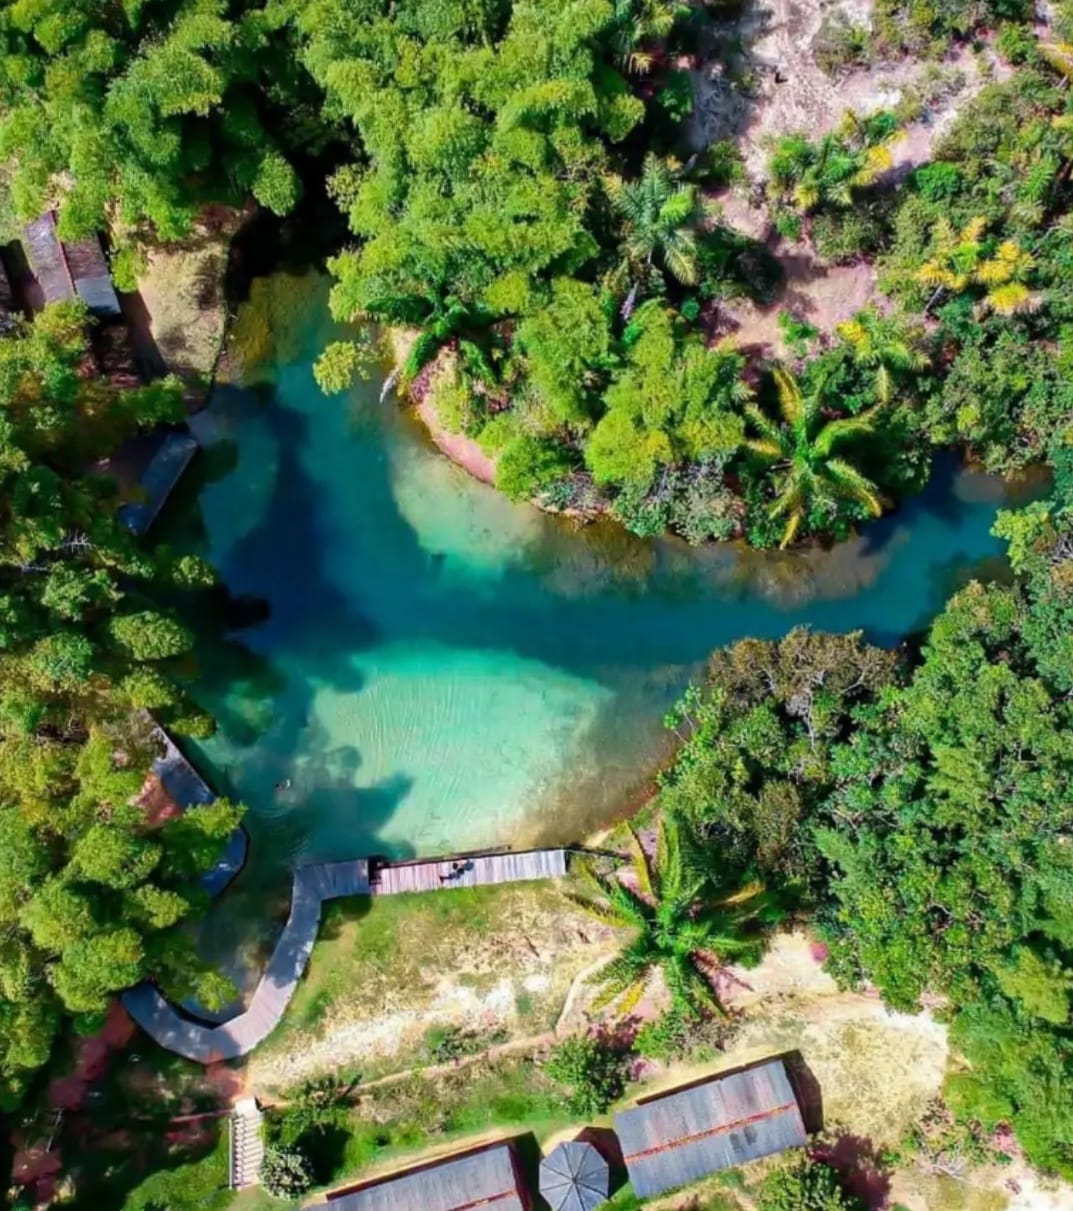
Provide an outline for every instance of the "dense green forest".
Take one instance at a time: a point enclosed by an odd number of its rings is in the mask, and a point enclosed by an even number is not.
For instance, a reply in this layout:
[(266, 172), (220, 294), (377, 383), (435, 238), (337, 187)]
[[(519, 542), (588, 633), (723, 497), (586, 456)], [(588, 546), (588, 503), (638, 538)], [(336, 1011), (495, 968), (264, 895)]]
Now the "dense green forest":
[[(1014, 572), (1010, 583), (961, 589), (917, 648), (885, 653), (856, 637), (793, 632), (776, 645), (752, 640), (713, 656), (706, 683), (689, 693), (669, 721), (683, 743), (660, 788), (673, 846), (718, 871), (724, 953), (753, 953), (757, 928), (796, 910), (819, 924), (840, 980), (873, 983), (891, 1006), (909, 1010), (934, 997), (960, 1056), (945, 1093), (956, 1114), (985, 1130), (1010, 1122), (1031, 1162), (1073, 1178), (1073, 805), (1070, 800), (1073, 669), (1073, 47), (1073, 5), (1059, 5), (1044, 39), (1023, 0), (879, 0), (874, 40), (844, 29), (829, 52), (841, 64), (897, 52), (933, 57), (987, 29), (1012, 72), (988, 84), (940, 141), (933, 160), (890, 186), (888, 168), (905, 113), (850, 115), (832, 134), (788, 133), (771, 148), (765, 203), (784, 237), (806, 239), (827, 262), (873, 260), (891, 309), (866, 309), (832, 333), (796, 326), (792, 360), (755, 365), (714, 333), (720, 299), (773, 296), (780, 272), (766, 250), (723, 224), (708, 195), (742, 172), (731, 146), (685, 156), (679, 128), (692, 103), (674, 55), (688, 53), (711, 10), (668, 0), (290, 0), (18, 0), (0, 5), (0, 186), (5, 214), (26, 218), (53, 204), (67, 235), (108, 228), (122, 281), (133, 280), (146, 246), (183, 237), (203, 205), (256, 200), (286, 214), (312, 181), (345, 213), (353, 241), (331, 261), (337, 319), (413, 330), (403, 384), (495, 456), (501, 489), (554, 507), (605, 508), (634, 531), (787, 545), (812, 534), (841, 535), (924, 483), (936, 448), (953, 447), (1003, 475), (1050, 463), (1051, 497), (999, 518)], [(190, 730), (207, 726), (185, 698), (191, 635), (164, 603), (206, 585), (207, 568), (139, 547), (117, 523), (107, 481), (87, 468), (136, 426), (179, 414), (170, 384), (120, 394), (84, 370), (84, 315), (58, 307), (0, 344), (0, 473), (5, 478), (0, 526), (0, 1095), (11, 1104), (48, 1055), (65, 1017), (92, 1028), (112, 992), (152, 972), (171, 992), (223, 995), (171, 926), (200, 907), (191, 883), (238, 819), (229, 803), (153, 829), (130, 802), (141, 786), (149, 751), (132, 718), (145, 707)], [(628, 999), (652, 966), (678, 972), (680, 1009), (696, 1012), (695, 951), (716, 945), (694, 917), (699, 885), (636, 858), (649, 899), (597, 885), (591, 896), (637, 922), (639, 943), (608, 976), (608, 996)], [(344, 390), (371, 355), (358, 337), (325, 350), (317, 374), (326, 391)]]
[(86, 343), (87, 314), (79, 305), (56, 304), (0, 342), (0, 825), (0, 1108), (17, 1102), (34, 1071), (46, 1062), (65, 1018), (82, 1030), (95, 1031), (115, 992), (151, 974), (177, 995), (197, 994), (219, 1004), (231, 986), (201, 966), (188, 941), (171, 927), (205, 905), (196, 877), (214, 863), (241, 814), (226, 801), (160, 824), (137, 801), (155, 752), (144, 710), (151, 709), (177, 731), (203, 731), (210, 723), (189, 701), (183, 684), (191, 679), (192, 634), (166, 603), (210, 585), (212, 572), (198, 558), (142, 548), (116, 516), (116, 485), (96, 463), (139, 427), (181, 415), (181, 389), (170, 380), (123, 392), (95, 374)]
[(778, 644), (749, 640), (714, 656), (705, 686), (691, 691), (668, 721), (685, 739), (660, 795), (663, 808), (685, 821), (731, 879), (759, 877), (786, 903), (809, 911), (831, 945), (830, 969), (849, 984), (870, 980), (893, 1007), (913, 1012), (929, 994), (952, 1025), (952, 1043), (962, 1058), (947, 1079), (946, 1096), (955, 1113), (987, 1130), (1009, 1122), (1032, 1163), (1073, 1176), (1071, 995), (1073, 991), (1073, 804), (1070, 800), (1073, 650), (1073, 430), (1060, 450), (1052, 499), (1000, 515), (996, 530), (1008, 540), (1017, 580), (1009, 586), (972, 584), (954, 596), (931, 628), (918, 661), (871, 648), (859, 637), (792, 632)]
[[(473, 436), (496, 460), (499, 485), (508, 495), (586, 511), (607, 509), (640, 535), (672, 528), (693, 541), (743, 535), (756, 546), (785, 545), (813, 532), (840, 535), (922, 484), (935, 447), (959, 446), (990, 468), (1007, 472), (1043, 458), (1069, 405), (1063, 362), (1071, 233), (1064, 221), (1072, 145), (1063, 76), (1073, 61), (1061, 41), (1073, 21), (1059, 5), (1053, 41), (1039, 42), (1023, 0), (976, 0), (938, 6), (883, 0), (869, 52), (941, 56), (954, 40), (1000, 24), (999, 49), (1020, 69), (1007, 81), (990, 85), (928, 163), (892, 190), (886, 173), (907, 112), (851, 115), (829, 136), (787, 133), (770, 150), (767, 205), (784, 235), (806, 235), (827, 260), (876, 258), (894, 311), (865, 311), (833, 333), (799, 332), (793, 365), (752, 365), (714, 335), (719, 301), (735, 295), (771, 298), (780, 270), (766, 249), (724, 225), (709, 195), (742, 172), (729, 143), (687, 156), (680, 129), (693, 104), (687, 72), (674, 64), (696, 47), (706, 22), (734, 13), (734, 4), (633, 0), (353, 3), (348, 0), (178, 0), (108, 6), (59, 0), (20, 0), (0, 6), (0, 144), (8, 209), (26, 218), (52, 203), (70, 235), (109, 226), (122, 280), (132, 279), (147, 241), (181, 238), (202, 204), (254, 198), (281, 214), (297, 205), (304, 178), (327, 190), (345, 215), (355, 242), (334, 259), (333, 311), (342, 320), (412, 329), (403, 387), (433, 402), (443, 424)], [(325, 390), (342, 390), (371, 357), (360, 339), (327, 348), (317, 370)], [(834, 58), (854, 62), (852, 37)]]

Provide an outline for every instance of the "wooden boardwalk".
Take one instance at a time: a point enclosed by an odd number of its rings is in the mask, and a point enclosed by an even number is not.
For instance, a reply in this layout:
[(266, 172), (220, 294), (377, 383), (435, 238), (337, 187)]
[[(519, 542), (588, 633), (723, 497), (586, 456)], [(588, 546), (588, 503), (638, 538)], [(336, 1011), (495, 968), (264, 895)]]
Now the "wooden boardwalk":
[(167, 1001), (153, 985), (142, 984), (124, 994), (123, 1003), (128, 1013), (160, 1046), (203, 1064), (237, 1058), (248, 1053), (268, 1036), (279, 1023), (305, 969), (318, 934), (323, 901), (347, 896), (396, 894), (561, 877), (567, 872), (567, 850), (557, 849), (470, 855), (420, 862), (377, 865), (370, 880), (370, 863), (366, 859), (302, 866), (294, 874), (290, 914), (247, 1010), (226, 1022), (213, 1026), (197, 1022)]
[(567, 869), (566, 852), (563, 848), (528, 851), (467, 855), (451, 858), (412, 862), (392, 863), (374, 867), (371, 880), (371, 894), (376, 895), (396, 894), (506, 883), (565, 876)]
[(364, 859), (302, 867), (294, 875), (290, 914), (246, 1011), (215, 1027), (195, 1021), (165, 999), (153, 985), (142, 984), (124, 994), (123, 1004), (130, 1015), (160, 1046), (203, 1064), (244, 1056), (266, 1038), (279, 1023), (308, 962), (319, 928), (322, 903), (329, 898), (369, 894), (368, 863)]

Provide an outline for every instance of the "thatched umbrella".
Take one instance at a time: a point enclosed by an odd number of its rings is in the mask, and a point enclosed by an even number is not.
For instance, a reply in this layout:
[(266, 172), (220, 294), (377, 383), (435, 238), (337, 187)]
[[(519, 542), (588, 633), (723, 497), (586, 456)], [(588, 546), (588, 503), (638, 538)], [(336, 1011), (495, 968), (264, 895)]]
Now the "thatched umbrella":
[(592, 1211), (608, 1198), (610, 1187), (610, 1172), (608, 1163), (592, 1144), (575, 1141), (560, 1144), (541, 1162), (539, 1180), (541, 1194), (554, 1211)]

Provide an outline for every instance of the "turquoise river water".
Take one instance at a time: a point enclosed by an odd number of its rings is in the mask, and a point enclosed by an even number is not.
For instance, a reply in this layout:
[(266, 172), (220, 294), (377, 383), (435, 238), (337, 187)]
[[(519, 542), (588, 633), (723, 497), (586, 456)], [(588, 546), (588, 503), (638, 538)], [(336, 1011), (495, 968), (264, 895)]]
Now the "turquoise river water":
[(635, 793), (666, 750), (661, 717), (713, 648), (745, 636), (776, 637), (798, 623), (836, 630), (860, 629), (887, 645), (924, 626), (957, 583), (1001, 568), (1000, 545), (988, 532), (1004, 492), (993, 479), (940, 465), (927, 492), (834, 550), (759, 554), (724, 545), (696, 550), (677, 540), (637, 541), (609, 522), (584, 527), (508, 502), (440, 457), (407, 413), (368, 384), (346, 398), (324, 398), (313, 382), (310, 363), (331, 329), (320, 291), (256, 390), (222, 389), (197, 425), (208, 446), (201, 470), (169, 524), (213, 560), (231, 592), (267, 600), (269, 616), (202, 654), (203, 696), (220, 720), (220, 733), (199, 750), (218, 785), (247, 801), (253, 846), (244, 889), (283, 887), (286, 869), (296, 861), (378, 853), (405, 856), (584, 836)]

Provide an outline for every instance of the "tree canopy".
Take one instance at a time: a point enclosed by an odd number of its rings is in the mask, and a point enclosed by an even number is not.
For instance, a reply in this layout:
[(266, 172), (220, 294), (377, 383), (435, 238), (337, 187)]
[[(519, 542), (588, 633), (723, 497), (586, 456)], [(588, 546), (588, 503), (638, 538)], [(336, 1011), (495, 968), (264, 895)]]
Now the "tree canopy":
[(193, 635), (163, 603), (173, 587), (204, 580), (205, 569), (139, 545), (117, 517), (115, 485), (94, 463), (140, 426), (179, 417), (182, 391), (172, 380), (122, 392), (91, 372), (84, 333), (87, 317), (80, 307), (58, 304), (0, 342), (0, 730), (0, 1095), (0, 1104), (12, 1105), (35, 1069), (46, 1061), (65, 1015), (89, 1024), (106, 1009), (112, 994), (151, 974), (173, 993), (221, 1001), (227, 984), (204, 971), (175, 925), (205, 903), (196, 878), (215, 859), (238, 823), (241, 811), (224, 801), (162, 824), (138, 801), (154, 752), (145, 707), (180, 727), (199, 719), (185, 692)]
[(199, 204), (207, 200), (241, 202), (249, 195), (281, 214), (293, 207), (300, 190), (290, 151), (322, 126), (302, 77), (291, 66), (288, 5), (267, 0), (171, 0), (104, 5), (92, 0), (6, 0), (0, 7), (0, 155), (8, 166), (9, 203), (22, 220), (34, 217), (46, 206), (56, 206), (62, 235), (77, 238), (111, 225), (121, 239), (147, 225), (155, 239), (171, 240), (186, 234)]

